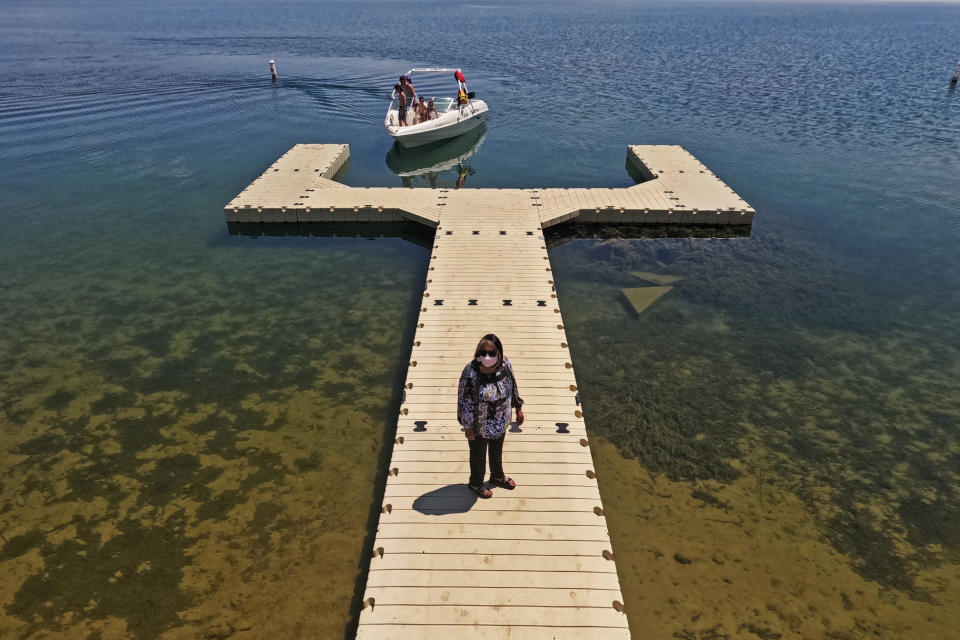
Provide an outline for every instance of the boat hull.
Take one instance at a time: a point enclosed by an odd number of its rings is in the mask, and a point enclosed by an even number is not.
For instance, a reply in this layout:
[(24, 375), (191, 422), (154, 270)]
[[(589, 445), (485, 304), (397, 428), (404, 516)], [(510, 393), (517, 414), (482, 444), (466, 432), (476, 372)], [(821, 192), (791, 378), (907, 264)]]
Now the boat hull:
[(422, 123), (401, 127), (390, 124), (385, 124), (385, 128), (388, 134), (401, 145), (408, 148), (417, 147), (461, 135), (475, 128), (485, 121), (488, 110), (486, 104), (480, 100), (475, 100), (462, 107), (444, 113), (439, 118)]

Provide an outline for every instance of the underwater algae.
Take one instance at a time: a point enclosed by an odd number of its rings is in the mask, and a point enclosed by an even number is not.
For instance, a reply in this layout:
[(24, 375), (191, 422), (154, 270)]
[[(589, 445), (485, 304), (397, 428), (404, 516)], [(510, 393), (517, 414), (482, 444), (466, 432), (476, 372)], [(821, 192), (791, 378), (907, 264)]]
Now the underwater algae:
[(916, 579), (937, 592), (936, 601), (918, 600), (860, 575), (850, 564), (850, 558), (826, 541), (806, 505), (774, 475), (742, 466), (742, 475), (732, 482), (675, 481), (645, 468), (639, 461), (623, 457), (612, 442), (594, 435), (591, 445), (603, 499), (628, 617), (634, 637), (694, 639), (822, 638), (945, 638), (960, 622), (960, 564), (920, 570)]
[[(866, 285), (842, 259), (826, 260), (805, 243), (763, 234), (749, 240), (585, 240), (557, 246), (551, 256), (598, 469), (608, 469), (599, 476), (630, 623), (637, 635), (684, 638), (943, 638), (960, 625), (960, 530), (955, 527), (960, 496), (960, 357), (952, 289), (946, 289), (940, 305), (906, 305), (895, 277)], [(681, 276), (670, 296), (635, 319), (620, 301), (620, 287), (635, 286), (631, 271)]]
[[(421, 288), (423, 252), (396, 241), (317, 241), (317, 245), (215, 252), (198, 271), (148, 265), (132, 267), (109, 279), (97, 277), (116, 256), (88, 257), (73, 266), (71, 278), (40, 278), (19, 263), (1, 314), (0, 461), (0, 637), (204, 638), (261, 637), (265, 630), (283, 637), (342, 637), (352, 622), (356, 582), (364, 575), (363, 551), (385, 432), (398, 402), (394, 383), (408, 348), (404, 333), (414, 326), (408, 317)], [(297, 273), (300, 278), (271, 279), (269, 288), (261, 284), (273, 273)]]

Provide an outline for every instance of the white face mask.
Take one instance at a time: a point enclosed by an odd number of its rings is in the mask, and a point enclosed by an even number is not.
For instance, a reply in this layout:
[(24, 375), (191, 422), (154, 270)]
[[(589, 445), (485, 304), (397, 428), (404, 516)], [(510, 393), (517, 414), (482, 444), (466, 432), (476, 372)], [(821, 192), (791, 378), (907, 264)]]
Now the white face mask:
[(493, 367), (497, 363), (498, 357), (485, 355), (486, 356), (479, 356), (477, 359), (479, 363), (488, 368)]

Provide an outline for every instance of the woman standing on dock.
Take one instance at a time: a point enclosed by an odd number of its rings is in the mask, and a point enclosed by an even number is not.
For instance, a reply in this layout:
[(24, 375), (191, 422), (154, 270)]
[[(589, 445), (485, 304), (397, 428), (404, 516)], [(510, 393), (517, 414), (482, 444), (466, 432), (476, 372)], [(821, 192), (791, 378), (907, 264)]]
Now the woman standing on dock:
[(519, 396), (515, 377), (509, 360), (505, 359), (501, 342), (498, 337), (489, 333), (481, 339), (476, 348), (474, 358), (464, 369), (460, 378), (458, 390), (458, 421), (465, 429), (465, 435), (469, 442), (471, 471), (468, 487), (481, 498), (491, 498), (492, 492), (483, 486), (488, 451), (491, 472), (490, 483), (503, 488), (513, 489), (517, 484), (503, 473), (502, 452), (507, 425), (515, 407), (518, 427), (523, 423), (524, 417), (521, 409), (523, 401)]

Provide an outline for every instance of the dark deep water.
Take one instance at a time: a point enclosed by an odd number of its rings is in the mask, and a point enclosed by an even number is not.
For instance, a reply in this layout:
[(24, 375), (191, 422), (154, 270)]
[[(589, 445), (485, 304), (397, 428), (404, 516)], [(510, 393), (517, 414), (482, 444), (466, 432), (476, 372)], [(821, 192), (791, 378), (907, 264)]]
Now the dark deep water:
[[(0, 637), (342, 637), (351, 628), (383, 443), (392, 426), (428, 253), (401, 239), (238, 237), (228, 235), (221, 207), (294, 142), (346, 142), (352, 147), (347, 184), (396, 186), (454, 182), (468, 164), (467, 187), (627, 186), (626, 144), (683, 144), (758, 210), (751, 237), (736, 239), (553, 239), (551, 255), (594, 448), (631, 625), (636, 638), (944, 638), (960, 625), (960, 198), (960, 97), (947, 83), (960, 52), (960, 7), (952, 5), (845, 5), (527, 2), (454, 4), (424, 1), (412, 12), (401, 2), (171, 2), (142, 6), (102, 2), (0, 4), (0, 541)], [(409, 178), (380, 126), (396, 75), (416, 65), (457, 65), (492, 109), (486, 131), (449, 152), (467, 164), (430, 158), (438, 173)], [(682, 277), (668, 295), (638, 318), (626, 310), (619, 289), (644, 284), (631, 271)], [(281, 81), (271, 83), (266, 65), (276, 58)], [(690, 565), (673, 562), (678, 549), (695, 559)]]

